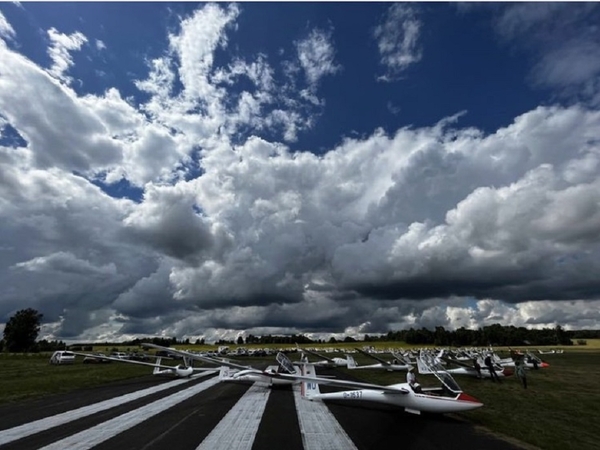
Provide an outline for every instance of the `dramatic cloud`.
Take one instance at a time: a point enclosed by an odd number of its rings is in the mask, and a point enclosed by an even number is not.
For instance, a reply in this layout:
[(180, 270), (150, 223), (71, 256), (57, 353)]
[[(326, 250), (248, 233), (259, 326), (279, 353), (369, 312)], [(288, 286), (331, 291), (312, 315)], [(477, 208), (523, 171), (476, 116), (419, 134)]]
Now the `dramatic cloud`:
[(374, 32), (374, 36), (377, 41), (381, 62), (386, 68), (386, 73), (377, 79), (384, 81), (392, 81), (398, 78), (404, 70), (421, 59), (422, 53), (418, 41), (422, 24), (414, 10), (410, 5), (405, 4), (395, 3), (388, 10), (382, 23), (375, 28)]
[[(83, 94), (71, 88), (67, 72), (74, 66), (69, 51), (110, 51), (90, 34), (91, 50), (84, 35), (50, 30), (52, 65), (49, 71), (0, 41), (0, 285), (0, 317), (6, 318), (26, 304), (45, 314), (44, 337), (68, 339), (118, 339), (147, 334), (212, 339), (248, 334), (306, 332), (312, 335), (377, 333), (404, 327), (475, 327), (495, 323), (539, 327), (568, 322), (568, 327), (597, 327), (600, 285), (600, 113), (592, 102), (535, 107), (490, 134), (461, 124), (462, 113), (422, 126), (381, 127), (322, 149), (295, 149), (291, 143), (317, 123), (328, 103), (319, 98), (323, 76), (343, 75), (331, 34), (312, 27), (306, 36), (294, 36), (287, 44), (297, 52), (278, 61), (264, 51), (240, 54), (231, 43), (240, 23), (241, 7), (208, 4), (183, 17), (165, 36), (166, 47), (146, 55), (148, 73), (131, 81), (140, 96), (135, 100), (117, 86)], [(388, 80), (394, 79), (420, 58), (418, 40), (421, 24), (412, 6), (392, 5), (375, 33)], [(571, 46), (559, 49), (574, 58), (577, 73), (568, 75), (555, 61), (542, 71), (553, 86), (581, 85), (597, 71), (595, 63), (583, 64)], [(509, 39), (530, 31), (538, 16), (514, 15), (508, 7), (498, 25)], [(0, 16), (2, 36), (17, 36), (11, 26)], [(380, 109), (399, 113), (392, 101), (385, 97)]]

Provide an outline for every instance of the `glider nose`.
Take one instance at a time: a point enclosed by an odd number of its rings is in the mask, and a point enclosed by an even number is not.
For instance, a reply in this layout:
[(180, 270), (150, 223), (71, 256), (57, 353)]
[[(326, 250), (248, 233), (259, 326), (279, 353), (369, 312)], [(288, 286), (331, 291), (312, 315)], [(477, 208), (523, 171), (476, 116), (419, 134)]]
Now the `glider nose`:
[(510, 376), (514, 374), (513, 370), (507, 367), (505, 367), (504, 366), (503, 371), (504, 376)]
[(472, 397), (468, 394), (461, 392), (458, 396), (457, 400), (464, 402), (456, 405), (462, 405), (457, 409), (460, 411), (470, 411), (468, 410), (479, 408), (483, 406), (483, 403), (482, 403), (474, 397)]
[(461, 392), (458, 397), (457, 400), (474, 403), (481, 405), (483, 405), (482, 402), (481, 402), (475, 398), (463, 392)]
[(541, 365), (542, 368), (546, 368), (549, 367), (549, 364), (545, 362), (542, 362)]

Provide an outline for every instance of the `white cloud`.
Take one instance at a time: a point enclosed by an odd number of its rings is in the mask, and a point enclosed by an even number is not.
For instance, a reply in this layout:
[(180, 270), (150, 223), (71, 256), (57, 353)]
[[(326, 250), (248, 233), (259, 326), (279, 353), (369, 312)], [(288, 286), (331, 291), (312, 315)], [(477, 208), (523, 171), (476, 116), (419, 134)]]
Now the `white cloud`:
[(317, 29), (313, 29), (306, 38), (296, 42), (296, 48), (300, 64), (303, 69), (311, 91), (315, 91), (321, 78), (327, 75), (333, 75), (343, 68), (334, 61), (335, 57), (335, 50), (331, 41), (331, 32), (327, 32)]
[[(227, 38), (225, 32), (226, 27), (230, 26), (239, 14), (239, 9), (234, 3), (225, 10), (214, 4), (210, 4), (195, 12), (192, 17), (185, 19), (181, 22), (181, 34), (170, 34), (169, 38), (171, 51), (179, 58), (179, 77), (184, 87), (183, 93), (185, 99), (190, 103), (189, 107), (199, 106), (210, 111), (212, 107), (210, 101), (214, 96), (217, 101), (225, 93), (217, 89), (209, 83), (208, 76), (212, 68), (214, 59), (213, 54), (217, 47), (227, 47)], [(205, 100), (204, 104), (196, 104)]]
[[(122, 148), (107, 132), (105, 126), (71, 89), (51, 77), (39, 67), (19, 54), (0, 46), (0, 57), (5, 63), (0, 68), (0, 109), (10, 124), (15, 127), (28, 144), (28, 149), (36, 167), (42, 168), (59, 167), (73, 171), (86, 172), (97, 166), (104, 167), (120, 160)], [(36, 98), (35, 108), (31, 108), (31, 98)]]
[(108, 276), (116, 274), (116, 266), (112, 263), (99, 267), (95, 266), (86, 260), (79, 259), (71, 253), (62, 251), (43, 257), (37, 257), (28, 261), (17, 263), (12, 267), (16, 269), (21, 268), (33, 272), (52, 272), (54, 271), (63, 273), (67, 272), (89, 276), (97, 275)]
[(543, 86), (563, 88), (572, 85), (579, 85), (584, 84), (595, 77), (600, 73), (600, 43), (596, 42), (587, 42), (572, 42), (568, 45), (550, 50), (545, 54), (541, 56), (540, 60), (532, 70), (532, 76), (536, 82)]
[(87, 39), (81, 32), (77, 32), (67, 35), (59, 32), (54, 28), (48, 29), (48, 36), (52, 44), (48, 49), (48, 53), (53, 62), (48, 72), (52, 76), (68, 84), (72, 79), (65, 74), (73, 64), (73, 61), (70, 52), (75, 50), (79, 50), (83, 44), (87, 43)]
[[(197, 11), (190, 17), (182, 20), (180, 32), (169, 34), (169, 55), (152, 60), (150, 76), (146, 79), (135, 82), (138, 88), (151, 94), (152, 98), (143, 107), (156, 121), (167, 124), (180, 133), (186, 142), (193, 142), (196, 146), (209, 147), (205, 142), (236, 137), (241, 130), (259, 133), (267, 128), (281, 131), (283, 139), (290, 142), (295, 141), (299, 132), (311, 127), (322, 103), (315, 95), (319, 79), (326, 75), (335, 73), (341, 68), (333, 61), (334, 53), (329, 34), (318, 30), (313, 30), (307, 39), (296, 43), (308, 78), (308, 87), (304, 89), (297, 87), (296, 73), (299, 68), (289, 61), (283, 61), (285, 76), (283, 81), (275, 79), (275, 71), (269, 64), (267, 56), (259, 52), (253, 60), (234, 57), (230, 64), (215, 67), (213, 53), (219, 48), (225, 48), (228, 42), (227, 33), (235, 30), (239, 9), (235, 6), (224, 8), (211, 4)], [(252, 83), (252, 88), (243, 90), (234, 96), (235, 88), (244, 77)], [(179, 80), (184, 88), (179, 92), (174, 92), (174, 86)]]
[[(570, 294), (577, 297), (579, 290), (592, 296), (593, 272), (597, 264), (589, 252), (597, 252), (593, 235), (600, 228), (600, 218), (597, 203), (598, 178), (594, 175), (578, 186), (569, 185), (564, 175), (569, 158), (558, 152), (559, 147), (583, 155), (598, 153), (598, 148), (585, 137), (591, 128), (579, 135), (572, 129), (578, 117), (585, 122), (600, 120), (598, 113), (578, 110), (539, 109), (519, 117), (515, 124), (484, 139), (474, 139), (466, 135), (442, 146), (432, 141), (428, 145), (413, 138), (413, 149), (421, 148), (404, 160), (405, 169), (396, 171), (393, 185), (379, 204), (371, 208), (370, 215), (386, 221), (370, 232), (368, 242), (349, 243), (338, 248), (331, 264), (340, 284), (389, 298), (400, 296), (463, 295), (486, 295), (512, 301), (522, 301), (528, 298), (550, 298), (557, 286), (578, 271), (579, 286)], [(488, 270), (495, 276), (475, 288), (476, 279), (486, 279)], [(448, 290), (439, 291), (431, 287), (447, 283)], [(447, 210), (446, 217), (436, 217), (433, 211)], [(397, 142), (406, 142), (403, 131), (396, 135)], [(516, 286), (505, 291), (502, 287), (508, 282)], [(530, 275), (538, 281), (528, 287)], [(382, 286), (382, 278), (388, 279), (387, 287)], [(481, 187), (472, 190), (471, 182)], [(468, 288), (461, 284), (468, 279)], [(446, 208), (456, 201), (456, 207)], [(467, 158), (465, 151), (473, 152)]]
[(12, 40), (16, 37), (16, 33), (13, 28), (2, 13), (0, 10), (0, 38), (5, 38), (11, 40)]
[(381, 62), (386, 68), (386, 73), (377, 79), (383, 81), (394, 81), (411, 65), (421, 60), (422, 56), (422, 51), (418, 42), (422, 23), (418, 18), (414, 8), (409, 5), (396, 3), (389, 7), (382, 23), (377, 26), (374, 31), (374, 36), (377, 41)]
[(102, 40), (96, 39), (95, 42), (97, 50), (101, 51), (106, 49), (107, 48), (105, 44)]

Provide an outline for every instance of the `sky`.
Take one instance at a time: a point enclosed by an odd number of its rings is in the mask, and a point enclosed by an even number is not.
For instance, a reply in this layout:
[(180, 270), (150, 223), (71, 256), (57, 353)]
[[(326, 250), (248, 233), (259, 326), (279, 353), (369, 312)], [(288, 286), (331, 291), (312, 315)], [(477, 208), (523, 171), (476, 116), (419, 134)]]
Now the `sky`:
[(314, 338), (359, 336), (415, 327), (477, 328), (496, 323), (533, 328), (599, 329), (600, 323), (600, 4), (596, 3), (394, 3), (298, 2), (222, 3), (0, 2), (0, 323), (5, 323), (17, 310), (33, 307), (44, 315), (40, 338), (73, 341), (120, 341), (144, 335), (213, 340), (252, 335), (302, 333)]

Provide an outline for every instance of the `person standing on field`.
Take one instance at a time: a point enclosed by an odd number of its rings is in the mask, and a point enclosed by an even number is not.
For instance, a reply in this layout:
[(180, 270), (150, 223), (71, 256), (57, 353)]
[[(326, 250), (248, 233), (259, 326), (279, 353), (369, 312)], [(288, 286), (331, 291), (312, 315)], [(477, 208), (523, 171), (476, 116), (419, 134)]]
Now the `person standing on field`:
[(485, 359), (484, 362), (485, 365), (489, 371), (492, 382), (501, 382), (494, 368), (493, 363), (491, 358), (491, 354), (488, 354)]
[(477, 378), (481, 379), (482, 378), (481, 371), (481, 367), (476, 357), (473, 360), (473, 365), (477, 373)]
[(410, 367), (407, 372), (407, 382), (412, 389), (416, 392), (421, 392), (421, 388), (420, 384), (416, 381), (416, 378), (413, 367)]
[(526, 366), (523, 355), (515, 362), (516, 369), (516, 373), (524, 389), (527, 389), (527, 385)]

